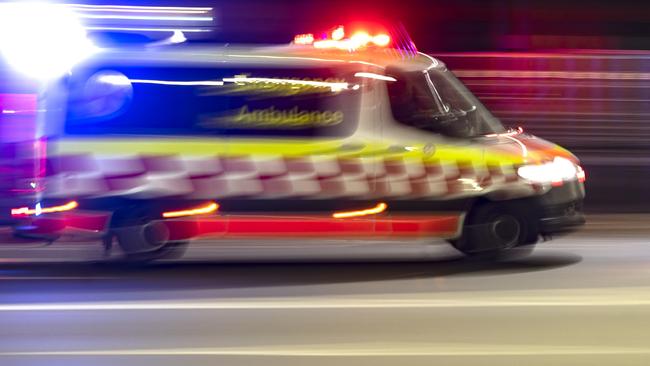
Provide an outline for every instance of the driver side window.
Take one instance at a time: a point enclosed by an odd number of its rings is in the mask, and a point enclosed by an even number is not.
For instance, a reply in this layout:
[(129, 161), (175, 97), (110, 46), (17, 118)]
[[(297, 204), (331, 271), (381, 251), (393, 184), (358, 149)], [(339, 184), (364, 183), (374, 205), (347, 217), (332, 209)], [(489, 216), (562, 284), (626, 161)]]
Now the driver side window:
[(391, 109), (394, 119), (406, 125), (418, 128), (429, 121), (427, 116), (432, 112), (433, 102), (431, 95), (427, 94), (427, 90), (423, 74), (420, 74), (420, 80), (419, 84), (417, 78), (404, 72), (388, 69), (386, 73), (398, 81), (387, 83)]
[(444, 90), (439, 90), (438, 80), (432, 80), (429, 73), (421, 71), (408, 72), (388, 67), (385, 73), (396, 79), (396, 81), (387, 83), (388, 92), (393, 116), (395, 120), (405, 125), (455, 138), (467, 136), (466, 126), (467, 122), (466, 116), (455, 111), (452, 106), (453, 100), (447, 100), (443, 94)]
[(425, 78), (425, 74), (421, 72), (405, 72), (389, 68), (386, 74), (396, 78), (395, 82), (387, 83), (391, 109), (393, 116), (397, 121), (409, 126), (419, 128), (424, 128), (430, 130), (435, 130), (435, 124), (434, 115), (440, 113), (444, 106), (441, 101), (436, 99), (430, 89)]

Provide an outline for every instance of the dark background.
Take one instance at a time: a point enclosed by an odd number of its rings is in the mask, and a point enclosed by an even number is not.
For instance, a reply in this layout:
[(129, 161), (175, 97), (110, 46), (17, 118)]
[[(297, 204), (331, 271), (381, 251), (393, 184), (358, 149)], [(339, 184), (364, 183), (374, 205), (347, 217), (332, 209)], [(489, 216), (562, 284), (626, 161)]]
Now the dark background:
[(317, 32), (348, 21), (367, 20), (401, 22), (411, 34), (420, 50), (428, 52), (440, 51), (515, 50), (569, 48), (624, 49), (650, 49), (650, 4), (646, 1), (581, 0), (549, 1), (529, 0), (480, 1), (464, 0), (392, 0), (327, 0), (298, 1), (294, 0), (180, 1), (87, 1), (94, 4), (111, 4), (187, 6), (214, 6), (218, 19), (219, 30), (213, 39), (228, 42), (288, 42), (296, 33)]

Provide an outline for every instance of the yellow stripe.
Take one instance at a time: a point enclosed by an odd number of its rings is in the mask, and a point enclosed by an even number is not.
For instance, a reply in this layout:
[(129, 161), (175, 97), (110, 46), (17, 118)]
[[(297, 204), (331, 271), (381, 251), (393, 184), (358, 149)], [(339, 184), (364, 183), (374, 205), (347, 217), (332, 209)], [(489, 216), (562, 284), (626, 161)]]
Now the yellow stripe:
[(113, 138), (109, 139), (63, 139), (56, 144), (55, 153), (60, 154), (87, 153), (92, 154), (171, 154), (196, 155), (237, 155), (260, 154), (264, 155), (275, 154), (298, 156), (338, 151), (341, 145), (341, 140), (284, 140), (278, 141), (249, 139), (245, 140), (238, 140), (215, 138), (206, 139), (202, 138), (171, 138), (167, 139), (161, 138)]
[(251, 155), (279, 155), (288, 156), (333, 155), (346, 158), (373, 157), (384, 159), (404, 159), (408, 161), (417, 160), (425, 162), (442, 161), (453, 161), (470, 162), (474, 164), (513, 164), (521, 162), (521, 157), (513, 154), (498, 153), (472, 146), (444, 145), (436, 145), (432, 154), (425, 154), (425, 144), (411, 144), (408, 149), (394, 148), (390, 142), (332, 139), (315, 140), (311, 139), (238, 139), (216, 138), (144, 138), (106, 138), (62, 139), (55, 144), (53, 153), (62, 155), (83, 153), (108, 155), (117, 154), (138, 154), (161, 155), (171, 154), (186, 155), (221, 155), (226, 156)]

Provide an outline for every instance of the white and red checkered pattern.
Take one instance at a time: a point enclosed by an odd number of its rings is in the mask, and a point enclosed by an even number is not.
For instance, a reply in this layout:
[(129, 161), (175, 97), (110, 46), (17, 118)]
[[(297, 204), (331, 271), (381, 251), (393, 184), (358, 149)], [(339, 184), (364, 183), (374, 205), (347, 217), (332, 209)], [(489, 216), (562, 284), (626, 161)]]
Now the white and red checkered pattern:
[(121, 196), (142, 199), (177, 197), (192, 199), (215, 199), (233, 197), (279, 198), (366, 198), (409, 199), (416, 198), (446, 199), (497, 192), (508, 192), (515, 195), (531, 194), (539, 189), (519, 180), (513, 165), (479, 165), (470, 161), (426, 161), (409, 158), (399, 159), (379, 157), (346, 158), (331, 156), (288, 157), (279, 155), (256, 156), (200, 156), (158, 155), (103, 156), (95, 154), (60, 155), (48, 160), (48, 174), (45, 181), (45, 195), (49, 198), (83, 198)]

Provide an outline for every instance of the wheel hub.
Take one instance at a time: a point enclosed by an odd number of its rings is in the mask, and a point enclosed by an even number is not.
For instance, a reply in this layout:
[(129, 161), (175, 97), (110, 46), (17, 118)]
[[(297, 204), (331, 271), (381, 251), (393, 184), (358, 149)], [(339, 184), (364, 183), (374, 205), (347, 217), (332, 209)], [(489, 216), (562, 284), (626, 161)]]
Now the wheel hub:
[(521, 231), (521, 226), (519, 222), (515, 217), (508, 215), (501, 215), (494, 221), (491, 227), (492, 233), (494, 237), (498, 239), (500, 243), (505, 247), (510, 247), (516, 245)]

